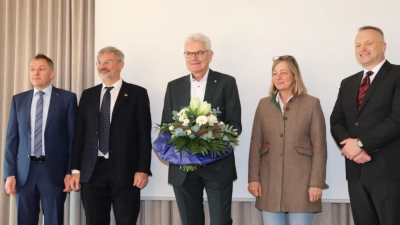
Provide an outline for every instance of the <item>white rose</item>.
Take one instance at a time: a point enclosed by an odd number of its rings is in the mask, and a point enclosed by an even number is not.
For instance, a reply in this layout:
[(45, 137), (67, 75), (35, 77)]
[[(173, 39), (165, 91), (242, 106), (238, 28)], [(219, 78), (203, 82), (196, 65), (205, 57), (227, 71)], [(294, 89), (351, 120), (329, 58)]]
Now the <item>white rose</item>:
[(196, 123), (200, 125), (200, 126), (205, 124), (209, 121), (208, 120), (206, 116), (199, 116), (198, 118), (197, 116)]
[(189, 119), (184, 119), (183, 122), (182, 126), (183, 125), (184, 126), (188, 126), (188, 125), (190, 121)]
[(186, 130), (186, 132), (189, 136), (192, 132), (191, 130)]
[(173, 131), (174, 130), (174, 126), (172, 124), (169, 128), (170, 131)]
[(211, 114), (208, 118), (208, 122), (210, 126), (212, 126), (216, 123), (218, 123), (217, 118), (216, 116), (212, 115)]

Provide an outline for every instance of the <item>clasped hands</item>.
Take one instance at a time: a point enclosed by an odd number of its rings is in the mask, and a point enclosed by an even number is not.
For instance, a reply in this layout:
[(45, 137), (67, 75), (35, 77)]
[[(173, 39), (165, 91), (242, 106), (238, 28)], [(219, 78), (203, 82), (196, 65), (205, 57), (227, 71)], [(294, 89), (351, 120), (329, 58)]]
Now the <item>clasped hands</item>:
[(348, 138), (339, 143), (344, 146), (341, 151), (342, 155), (346, 157), (347, 159), (352, 160), (357, 163), (359, 164), (363, 164), (370, 161), (371, 160), (371, 156), (367, 154), (367, 152), (363, 149), (357, 146), (357, 139), (352, 138)]

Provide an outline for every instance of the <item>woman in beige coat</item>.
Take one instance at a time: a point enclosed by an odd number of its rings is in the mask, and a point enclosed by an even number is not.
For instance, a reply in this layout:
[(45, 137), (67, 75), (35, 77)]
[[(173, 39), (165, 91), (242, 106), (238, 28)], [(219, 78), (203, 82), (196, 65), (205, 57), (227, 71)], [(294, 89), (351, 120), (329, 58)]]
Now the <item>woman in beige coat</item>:
[(286, 224), (286, 214), (289, 216), (290, 225), (312, 225), (313, 213), (322, 211), (321, 198), (323, 189), (328, 187), (325, 182), (326, 172), (327, 151), (325, 122), (319, 99), (306, 94), (307, 90), (302, 80), (299, 67), (294, 57), (289, 55), (274, 58), (270, 96), (260, 100), (255, 115), (253, 126), (249, 158), (249, 174), (248, 178), (249, 184), (248, 189), (250, 193), (256, 197), (256, 207), (263, 212), (264, 225), (279, 225)]

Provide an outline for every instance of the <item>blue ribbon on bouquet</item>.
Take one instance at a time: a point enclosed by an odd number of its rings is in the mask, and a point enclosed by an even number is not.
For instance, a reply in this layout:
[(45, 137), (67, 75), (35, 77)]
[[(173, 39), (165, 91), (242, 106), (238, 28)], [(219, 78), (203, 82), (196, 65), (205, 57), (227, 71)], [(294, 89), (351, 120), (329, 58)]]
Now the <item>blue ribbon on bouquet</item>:
[(172, 164), (181, 165), (203, 165), (214, 162), (218, 160), (226, 157), (230, 155), (233, 150), (231, 146), (227, 149), (224, 154), (215, 154), (214, 158), (210, 153), (205, 155), (199, 154), (193, 154), (188, 151), (179, 151), (175, 150), (174, 145), (168, 142), (171, 136), (171, 133), (162, 133), (153, 143), (153, 147), (156, 151), (160, 157), (162, 159)]

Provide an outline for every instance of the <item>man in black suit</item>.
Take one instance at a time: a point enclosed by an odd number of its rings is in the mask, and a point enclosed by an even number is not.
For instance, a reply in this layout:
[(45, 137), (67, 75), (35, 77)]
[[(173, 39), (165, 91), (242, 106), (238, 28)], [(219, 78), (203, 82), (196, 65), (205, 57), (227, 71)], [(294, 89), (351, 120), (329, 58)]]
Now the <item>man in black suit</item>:
[(73, 190), (80, 190), (82, 184), (81, 196), (85, 210), (87, 224), (104, 225), (110, 224), (110, 212), (112, 204), (117, 225), (129, 225), (136, 224), (140, 208), (140, 190), (147, 185), (150, 173), (151, 151), (151, 119), (148, 92), (142, 87), (124, 82), (120, 77), (120, 73), (124, 65), (124, 54), (119, 50), (113, 47), (105, 47), (99, 51), (96, 64), (99, 75), (104, 83), (84, 91), (81, 96), (76, 124), (71, 162), (72, 175), (71, 186)]
[(365, 69), (343, 80), (340, 87), (338, 97), (331, 116), (331, 132), (337, 144), (342, 148), (341, 152), (346, 158), (346, 173), (353, 216), (356, 225), (396, 225), (400, 224), (400, 110), (400, 66), (389, 63), (385, 58), (386, 45), (383, 33), (379, 28), (371, 26), (360, 27), (355, 43), (355, 53), (358, 61)]
[(69, 167), (74, 127), (77, 111), (77, 99), (74, 93), (50, 85), (55, 75), (53, 63), (51, 59), (42, 54), (37, 54), (30, 64), (30, 79), (33, 89), (13, 96), (11, 107), (6, 140), (4, 167), (4, 175), (6, 179), (5, 187), (7, 194), (17, 195), (17, 224), (22, 225), (37, 225), (39, 221), (40, 203), (43, 211), (45, 224), (63, 224), (65, 195), (71, 190), (69, 183), (71, 176)]
[[(172, 110), (178, 111), (184, 107), (188, 106), (192, 98), (198, 98), (202, 101), (206, 101), (211, 104), (213, 108), (219, 108), (222, 113), (219, 115), (218, 120), (231, 125), (240, 133), (242, 129), (241, 122), (241, 109), (237, 86), (234, 78), (228, 75), (213, 71), (209, 68), (209, 64), (212, 60), (213, 55), (210, 39), (204, 35), (197, 33), (189, 36), (185, 43), (185, 52), (186, 64), (190, 74), (169, 82), (167, 88), (165, 96), (164, 107), (162, 115), (162, 123), (168, 123), (173, 122), (172, 117)], [(237, 179), (234, 155), (233, 153), (225, 158), (201, 167), (195, 172), (186, 172), (181, 169), (179, 165), (169, 164), (169, 171), (168, 182), (173, 185), (174, 192), (176, 197), (181, 219), (183, 225), (204, 225), (203, 190), (205, 189), (208, 197), (211, 225), (225, 225), (232, 224), (231, 213), (231, 204), (233, 185), (233, 180)]]

